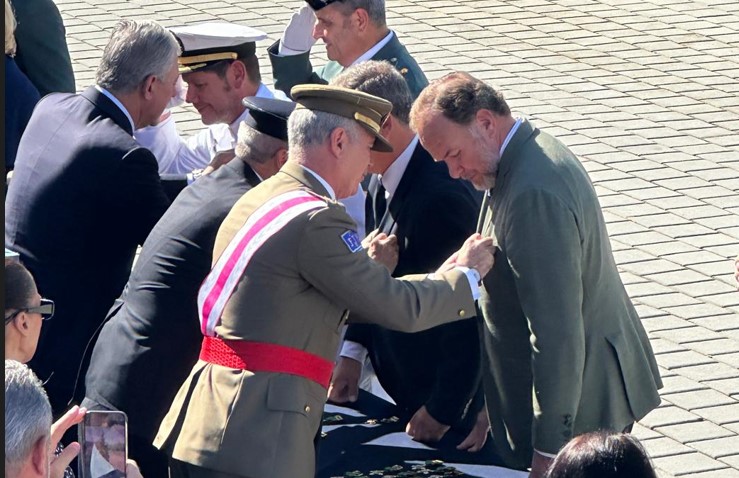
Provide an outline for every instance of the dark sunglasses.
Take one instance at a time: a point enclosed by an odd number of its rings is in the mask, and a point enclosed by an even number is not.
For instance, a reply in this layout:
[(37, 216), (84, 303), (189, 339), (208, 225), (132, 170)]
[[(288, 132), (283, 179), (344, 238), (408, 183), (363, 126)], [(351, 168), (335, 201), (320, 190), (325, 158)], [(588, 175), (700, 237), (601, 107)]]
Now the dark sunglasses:
[(53, 317), (55, 310), (55, 305), (54, 301), (47, 299), (42, 298), (39, 306), (35, 307), (23, 308), (16, 311), (9, 316), (5, 318), (5, 325), (12, 321), (18, 314), (22, 312), (33, 313), (39, 313), (44, 321), (51, 319)]
[(316, 11), (320, 10), (325, 7), (333, 3), (338, 2), (336, 1), (340, 2), (343, 0), (306, 0), (306, 1), (313, 10)]

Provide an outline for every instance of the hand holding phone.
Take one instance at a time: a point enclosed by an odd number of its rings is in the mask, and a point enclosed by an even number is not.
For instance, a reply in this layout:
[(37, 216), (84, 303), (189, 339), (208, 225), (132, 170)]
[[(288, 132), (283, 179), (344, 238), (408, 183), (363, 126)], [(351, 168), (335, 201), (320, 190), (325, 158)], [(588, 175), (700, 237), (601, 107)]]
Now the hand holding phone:
[(127, 444), (127, 417), (124, 412), (116, 411), (88, 411), (79, 426), (79, 441), (81, 448), (78, 464), (80, 478), (126, 478)]

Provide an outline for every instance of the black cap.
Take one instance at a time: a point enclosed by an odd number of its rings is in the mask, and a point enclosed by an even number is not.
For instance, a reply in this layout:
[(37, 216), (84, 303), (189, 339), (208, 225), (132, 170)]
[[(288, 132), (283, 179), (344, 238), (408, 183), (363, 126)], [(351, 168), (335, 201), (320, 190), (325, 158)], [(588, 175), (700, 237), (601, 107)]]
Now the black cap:
[(306, 0), (306, 1), (314, 11), (318, 11), (327, 6), (337, 1), (342, 1), (340, 0)]
[(270, 136), (284, 141), (288, 141), (287, 126), (287, 121), (289, 116), (295, 108), (296, 104), (290, 101), (278, 100), (279, 99), (250, 96), (243, 99), (242, 102), (249, 111), (249, 115), (244, 122), (247, 125), (255, 130)]

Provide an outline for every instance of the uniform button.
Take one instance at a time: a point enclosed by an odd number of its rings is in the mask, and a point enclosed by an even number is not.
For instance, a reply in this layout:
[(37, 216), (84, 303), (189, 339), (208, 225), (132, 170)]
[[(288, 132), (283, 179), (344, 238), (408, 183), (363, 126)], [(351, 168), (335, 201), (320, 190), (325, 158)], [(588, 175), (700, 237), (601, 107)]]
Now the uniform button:
[(458, 310), (458, 314), (460, 317), (464, 317), (465, 315), (465, 311), (464, 309), (460, 309)]
[(306, 405), (304, 409), (306, 413), (310, 413), (311, 409), (312, 408), (308, 405)]

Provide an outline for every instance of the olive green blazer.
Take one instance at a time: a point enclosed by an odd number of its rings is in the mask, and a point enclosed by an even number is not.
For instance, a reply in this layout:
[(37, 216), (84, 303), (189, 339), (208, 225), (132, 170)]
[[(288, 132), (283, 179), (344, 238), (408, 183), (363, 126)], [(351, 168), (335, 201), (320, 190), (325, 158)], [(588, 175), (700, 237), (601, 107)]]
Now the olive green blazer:
[[(288, 56), (278, 56), (279, 41), (267, 48), (272, 68), (275, 88), (281, 90), (289, 96), (291, 88), (297, 84), (312, 83), (326, 84), (345, 69), (340, 64), (334, 61), (330, 61), (323, 66), (314, 70), (310, 62), (310, 51), (301, 54)], [(373, 56), (372, 60), (380, 61), (384, 60), (390, 62), (405, 78), (414, 99), (418, 97), (422, 89), (428, 85), (428, 80), (418, 64), (405, 47), (398, 39), (394, 31), (391, 40)]]
[[(453, 269), (436, 279), (423, 280), (425, 276), (408, 276), (401, 280), (393, 279), (387, 269), (371, 260), (363, 250), (353, 253), (339, 236), (356, 227), (341, 204), (326, 198), (326, 206), (299, 215), (264, 243), (256, 252), (226, 305), (216, 332), (220, 338), (266, 342), (297, 348), (330, 360), (335, 359), (341, 329), (351, 308), (351, 321), (366, 321), (407, 332), (423, 330), (446, 322), (474, 316), (476, 312), (467, 276)], [(318, 384), (300, 376), (232, 369), (199, 360), (182, 386), (160, 428), (155, 445), (176, 459), (202, 467), (252, 478), (313, 478), (315, 468), (313, 439), (319, 429), (327, 391)], [(214, 263), (255, 209), (278, 194), (303, 188), (324, 196), (328, 193), (310, 172), (289, 161), (277, 174), (251, 190), (236, 203), (219, 230), (214, 249)]]
[(492, 191), (482, 233), (493, 236), (497, 244), (495, 267), (486, 277), (480, 304), (484, 317), (483, 338), (487, 363), (484, 374), (487, 404), (497, 451), (509, 467), (523, 468), (531, 464), (532, 449), (555, 454), (572, 436), (599, 429), (621, 430), (659, 405), (660, 376), (647, 335), (620, 279), (610, 245), (607, 229), (596, 193), (582, 164), (562, 143), (524, 120), (501, 156), (495, 187)]

